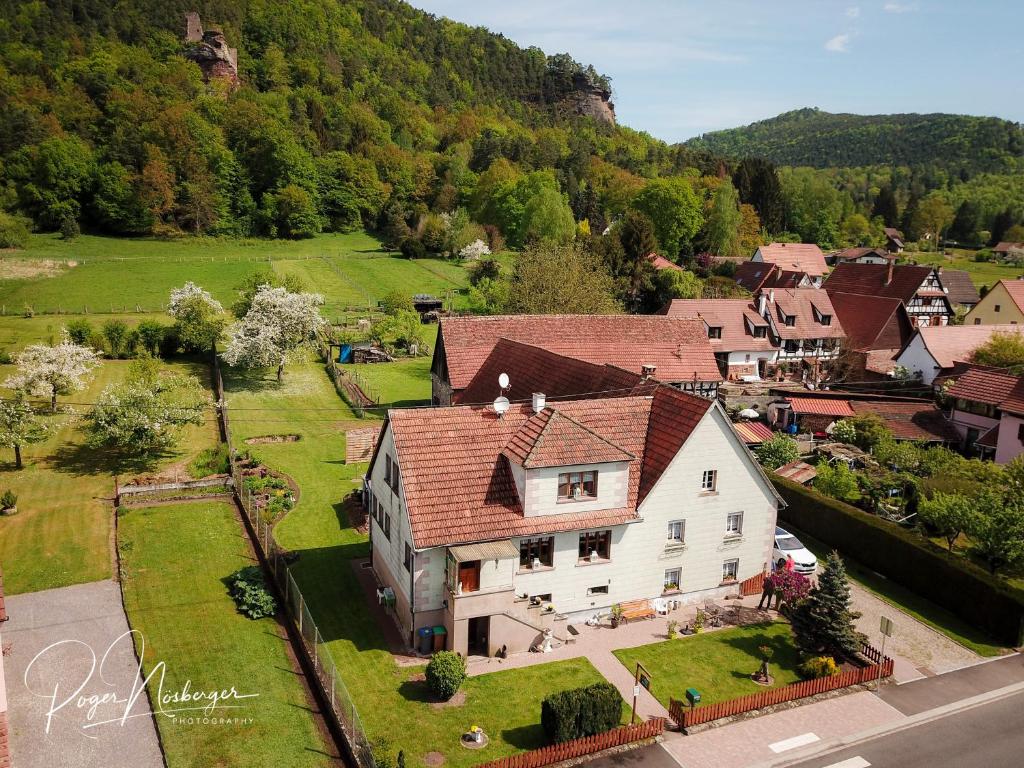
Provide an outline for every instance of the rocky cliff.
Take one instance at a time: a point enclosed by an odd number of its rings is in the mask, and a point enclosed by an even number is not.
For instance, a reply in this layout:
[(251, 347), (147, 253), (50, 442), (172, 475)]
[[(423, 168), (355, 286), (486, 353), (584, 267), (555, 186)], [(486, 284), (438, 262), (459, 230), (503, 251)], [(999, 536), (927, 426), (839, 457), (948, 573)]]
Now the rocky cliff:
[(229, 47), (223, 33), (217, 29), (203, 30), (199, 14), (195, 12), (185, 13), (185, 26), (184, 39), (188, 47), (184, 55), (198, 64), (206, 81), (218, 80), (227, 82), (233, 88), (238, 86), (240, 82), (237, 69), (237, 49)]
[(566, 98), (566, 102), (575, 114), (590, 117), (596, 120), (612, 125), (616, 124), (614, 105), (610, 100), (611, 93), (591, 83), (586, 77), (580, 76), (574, 78), (573, 89)]

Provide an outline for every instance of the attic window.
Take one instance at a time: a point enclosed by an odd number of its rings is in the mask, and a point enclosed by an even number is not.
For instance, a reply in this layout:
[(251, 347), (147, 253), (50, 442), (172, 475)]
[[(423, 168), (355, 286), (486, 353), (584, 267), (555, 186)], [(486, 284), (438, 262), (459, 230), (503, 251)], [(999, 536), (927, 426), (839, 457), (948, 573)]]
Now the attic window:
[(796, 322), (796, 316), (787, 314), (783, 316), (785, 325), (791, 327), (795, 326)]
[(597, 471), (588, 471), (586, 472), (559, 473), (558, 482), (558, 501), (568, 501), (592, 499), (596, 498), (597, 480)]
[(708, 328), (708, 339), (722, 339), (722, 327), (712, 327), (714, 326)]
[(753, 336), (756, 338), (767, 338), (767, 328), (764, 326), (757, 326), (753, 328)]

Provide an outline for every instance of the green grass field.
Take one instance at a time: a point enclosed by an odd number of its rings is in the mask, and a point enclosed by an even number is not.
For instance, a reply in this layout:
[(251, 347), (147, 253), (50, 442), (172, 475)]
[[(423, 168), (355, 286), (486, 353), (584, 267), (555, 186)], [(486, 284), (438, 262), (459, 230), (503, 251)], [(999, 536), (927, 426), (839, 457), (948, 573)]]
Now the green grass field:
[[(364, 389), (367, 395), (378, 400), (382, 407), (406, 407), (431, 403), (431, 384), (430, 371), (432, 358), (428, 356), (421, 357), (400, 359), (390, 363), (379, 363), (341, 366), (343, 370), (353, 373), (365, 383)], [(377, 414), (383, 417), (383, 411)]]
[[(4, 449), (0, 466), (0, 491), (11, 487), (18, 495), (18, 514), (0, 518), (0, 565), (4, 572), (5, 590), (11, 594), (34, 591), (107, 578), (112, 575), (111, 527), (114, 474), (119, 474), (123, 482), (134, 473), (132, 469), (120, 467), (107, 452), (86, 448), (77, 415), (62, 413), (45, 417), (54, 430), (44, 442), (23, 448), (25, 468), (15, 471), (12, 452)], [(201, 449), (217, 442), (216, 424), (211, 417), (203, 427), (190, 427), (184, 435), (180, 449), (151, 463), (145, 471), (174, 471)], [(92, 403), (104, 387), (123, 378), (130, 364), (125, 361), (106, 361), (98, 368), (87, 389), (63, 398), (59, 402)], [(169, 365), (192, 372), (205, 382), (209, 380), (206, 366), (182, 362)], [(0, 366), (0, 382), (13, 370), (13, 366)], [(87, 406), (75, 406), (77, 413), (87, 411)]]
[(209, 502), (129, 510), (118, 519), (119, 544), (124, 574), (125, 605), (132, 629), (140, 630), (145, 640), (144, 666), (147, 674), (161, 661), (165, 664), (164, 692), (180, 690), (187, 680), (193, 691), (224, 690), (234, 686), (240, 694), (257, 694), (257, 698), (238, 701), (242, 709), (214, 711), (213, 716), (252, 718), (248, 724), (188, 725), (158, 714), (156, 718), (169, 768), (186, 768), (201, 765), (229, 768), (259, 764), (291, 768), (306, 768), (341, 764), (333, 758), (309, 708), (310, 703), (290, 659), (284, 629), (272, 617), (253, 621), (238, 613), (223, 580), (238, 568), (255, 563), (231, 504)]
[(121, 320), (133, 328), (144, 320), (154, 320), (168, 326), (171, 322), (167, 314), (141, 314), (113, 315), (108, 314), (72, 315), (39, 315), (29, 318), (21, 316), (0, 316), (0, 349), (13, 355), (29, 344), (48, 344), (58, 342), (62, 329), (72, 320), (84, 318), (98, 331), (106, 321), (114, 319)]
[(977, 262), (973, 260), (973, 252), (958, 250), (953, 249), (950, 256), (931, 252), (909, 253), (904, 255), (911, 262), (923, 265), (940, 266), (946, 269), (966, 270), (971, 276), (972, 280), (979, 289), (985, 284), (990, 288), (998, 281), (1002, 279), (1018, 279), (1024, 272), (1021, 267), (1015, 267), (996, 262)]
[(800, 680), (796, 670), (799, 660), (788, 623), (777, 622), (709, 632), (642, 646), (614, 651), (614, 655), (632, 672), (639, 661), (650, 672), (652, 680), (651, 693), (667, 708), (670, 698), (684, 700), (686, 688), (694, 687), (700, 692), (704, 704), (720, 702), (765, 690), (750, 679), (750, 675), (758, 670), (761, 659), (759, 647), (766, 644), (775, 650), (769, 669), (775, 679), (774, 688)]

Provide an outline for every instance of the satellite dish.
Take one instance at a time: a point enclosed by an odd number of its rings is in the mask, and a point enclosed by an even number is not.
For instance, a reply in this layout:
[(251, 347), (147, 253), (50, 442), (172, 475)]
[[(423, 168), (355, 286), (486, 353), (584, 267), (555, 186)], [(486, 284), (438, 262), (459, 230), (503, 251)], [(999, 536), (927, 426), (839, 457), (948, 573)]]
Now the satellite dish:
[(507, 373), (501, 373), (498, 378), (499, 385), (502, 389), (506, 389), (509, 387), (510, 381), (509, 377)]
[(509, 410), (510, 406), (510, 400), (504, 396), (500, 396), (495, 399), (493, 405), (495, 410), (499, 417)]

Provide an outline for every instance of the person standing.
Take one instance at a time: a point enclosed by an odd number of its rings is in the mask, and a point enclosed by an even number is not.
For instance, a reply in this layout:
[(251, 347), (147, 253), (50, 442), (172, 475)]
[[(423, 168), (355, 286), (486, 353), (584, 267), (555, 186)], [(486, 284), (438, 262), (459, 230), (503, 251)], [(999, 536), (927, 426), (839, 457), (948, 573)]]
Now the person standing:
[[(774, 595), (774, 583), (772, 575), (766, 575), (763, 582), (762, 593), (758, 606), (757, 606), (759, 610), (766, 608), (770, 609), (772, 596)], [(765, 604), (767, 600), (767, 607)]]
[(790, 571), (794, 571), (795, 563), (792, 555), (788, 555), (784, 566), (785, 570)]

